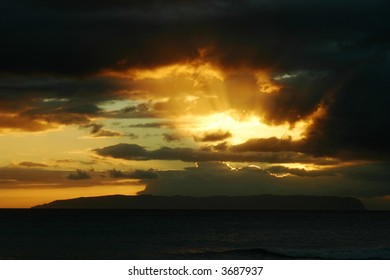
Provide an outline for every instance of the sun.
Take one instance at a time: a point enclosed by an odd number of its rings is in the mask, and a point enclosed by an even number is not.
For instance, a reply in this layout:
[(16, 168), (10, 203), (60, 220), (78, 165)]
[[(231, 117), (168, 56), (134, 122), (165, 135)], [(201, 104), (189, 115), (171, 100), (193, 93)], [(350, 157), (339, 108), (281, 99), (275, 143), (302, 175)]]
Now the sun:
[(233, 145), (242, 143), (253, 138), (264, 138), (275, 137), (280, 138), (289, 137), (293, 140), (298, 140), (302, 138), (307, 125), (305, 122), (301, 122), (292, 127), (288, 124), (273, 126), (264, 123), (259, 117), (254, 115), (242, 117), (238, 117), (232, 110), (231, 112), (225, 112), (217, 113), (205, 116), (184, 116), (177, 119), (177, 128), (184, 134), (190, 136), (195, 136), (218, 132), (228, 132), (232, 135), (227, 141)]

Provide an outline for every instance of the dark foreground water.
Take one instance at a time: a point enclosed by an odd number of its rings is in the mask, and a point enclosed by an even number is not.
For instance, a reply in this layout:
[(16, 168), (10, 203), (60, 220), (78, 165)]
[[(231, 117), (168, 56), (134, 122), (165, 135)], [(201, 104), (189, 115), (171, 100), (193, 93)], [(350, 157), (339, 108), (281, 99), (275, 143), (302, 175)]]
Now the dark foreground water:
[(276, 211), (207, 211), (105, 210), (0, 210), (0, 259), (294, 259), (390, 259), (390, 212), (298, 212)]

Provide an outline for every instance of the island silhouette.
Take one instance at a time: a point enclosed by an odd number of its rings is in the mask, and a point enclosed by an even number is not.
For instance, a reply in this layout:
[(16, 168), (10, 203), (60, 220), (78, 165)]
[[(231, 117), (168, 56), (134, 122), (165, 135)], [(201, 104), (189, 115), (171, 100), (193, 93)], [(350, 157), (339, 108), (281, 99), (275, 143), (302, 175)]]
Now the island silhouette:
[(45, 204), (34, 206), (33, 209), (133, 209), (140, 210), (144, 209), (155, 210), (180, 210), (178, 209), (189, 210), (297, 210), (348, 211), (361, 211), (365, 210), (363, 203), (358, 199), (351, 197), (321, 196), (291, 195), (292, 196), (270, 195), (242, 196), (212, 196), (204, 197), (182, 196), (170, 196), (136, 195), (130, 196), (122, 195), (108, 195), (110, 196), (84, 197), (62, 200), (58, 200)]

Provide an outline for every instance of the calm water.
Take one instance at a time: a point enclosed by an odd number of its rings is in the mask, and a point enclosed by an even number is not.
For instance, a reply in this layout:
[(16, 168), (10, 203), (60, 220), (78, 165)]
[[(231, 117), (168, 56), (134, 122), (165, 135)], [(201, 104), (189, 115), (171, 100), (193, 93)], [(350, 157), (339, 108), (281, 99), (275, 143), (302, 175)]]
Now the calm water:
[(0, 210), (0, 259), (282, 259), (286, 258), (361, 259), (390, 259), (390, 212), (298, 212), (276, 211), (184, 211), (90, 210)]

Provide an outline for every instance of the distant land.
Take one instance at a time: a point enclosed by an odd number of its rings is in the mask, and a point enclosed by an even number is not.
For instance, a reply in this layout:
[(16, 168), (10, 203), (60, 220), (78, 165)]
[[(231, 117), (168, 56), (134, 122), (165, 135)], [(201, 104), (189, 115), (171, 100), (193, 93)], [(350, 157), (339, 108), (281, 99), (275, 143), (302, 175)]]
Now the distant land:
[(143, 195), (136, 196), (114, 195), (109, 196), (91, 197), (84, 197), (72, 199), (54, 201), (49, 203), (32, 207), (34, 209), (141, 209), (162, 209), (171, 210), (175, 209), (212, 210), (322, 210), (345, 211), (361, 211), (365, 210), (363, 203), (358, 199), (350, 197), (314, 196), (295, 195), (291, 196), (266, 195), (248, 196), (215, 196), (203, 197), (181, 196), (165, 196)]

